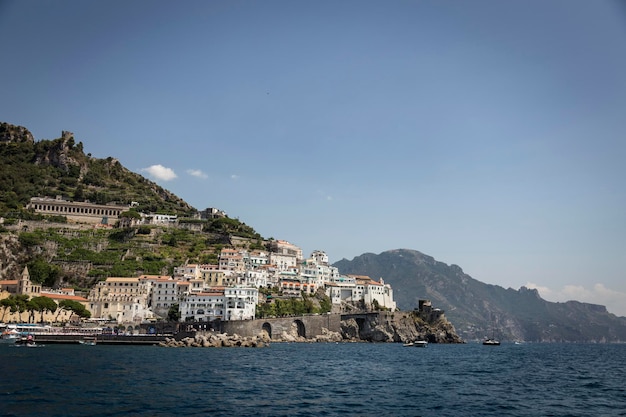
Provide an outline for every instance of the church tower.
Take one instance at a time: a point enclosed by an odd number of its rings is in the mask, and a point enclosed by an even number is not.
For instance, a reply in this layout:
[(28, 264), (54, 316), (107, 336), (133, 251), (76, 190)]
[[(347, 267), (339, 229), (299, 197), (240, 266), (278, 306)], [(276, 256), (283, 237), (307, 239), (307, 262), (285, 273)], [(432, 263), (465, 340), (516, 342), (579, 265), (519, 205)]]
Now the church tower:
[(20, 294), (33, 295), (38, 296), (41, 291), (41, 285), (33, 284), (30, 279), (30, 276), (27, 265), (25, 267), (19, 280), (18, 279), (17, 292), (15, 293)]

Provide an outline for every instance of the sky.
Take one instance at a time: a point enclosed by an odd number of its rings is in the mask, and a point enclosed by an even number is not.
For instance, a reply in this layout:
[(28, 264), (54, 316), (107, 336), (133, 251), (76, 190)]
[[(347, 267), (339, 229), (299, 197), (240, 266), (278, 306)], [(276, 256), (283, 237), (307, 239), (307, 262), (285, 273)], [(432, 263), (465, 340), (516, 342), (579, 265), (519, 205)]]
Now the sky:
[(36, 140), (60, 138), (62, 130), (71, 131), (93, 157), (119, 159), (124, 166), (158, 183), (200, 210), (213, 206), (251, 226), (265, 238), (285, 239), (301, 247), (306, 255), (323, 249), (332, 261), (399, 248), (417, 250), (448, 264), (456, 264), (477, 280), (507, 288), (534, 287), (548, 301), (576, 300), (605, 305), (611, 313), (626, 317), (626, 4), (619, 1), (598, 0), (348, 1), (119, 1), (0, 1), (0, 120), (29, 128)]

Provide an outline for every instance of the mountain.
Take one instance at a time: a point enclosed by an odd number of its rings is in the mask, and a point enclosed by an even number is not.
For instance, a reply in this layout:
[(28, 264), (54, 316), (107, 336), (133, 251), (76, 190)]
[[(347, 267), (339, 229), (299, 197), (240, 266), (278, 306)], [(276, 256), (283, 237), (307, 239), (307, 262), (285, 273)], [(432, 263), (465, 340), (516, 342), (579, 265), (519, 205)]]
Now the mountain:
[(142, 176), (125, 169), (118, 160), (111, 157), (104, 159), (93, 158), (90, 154), (85, 155), (82, 142), (77, 142), (71, 132), (64, 131), (59, 139), (35, 141), (33, 135), (24, 127), (0, 122), (0, 159), (2, 166), (0, 173), (0, 216), (16, 211), (21, 211), (32, 197), (55, 197), (60, 194), (65, 200), (78, 201), (88, 201), (99, 204), (115, 202), (123, 204), (138, 202), (137, 211), (156, 212), (182, 215), (191, 213), (195, 210), (182, 199)]
[(536, 290), (523, 287), (518, 290), (483, 283), (464, 273), (459, 266), (446, 264), (415, 250), (397, 249), (377, 254), (367, 253), (350, 260), (343, 259), (333, 264), (344, 274), (368, 275), (373, 278), (381, 277), (394, 288), (394, 296), (399, 308), (409, 310), (417, 307), (419, 299), (430, 299), (434, 306), (445, 309), (445, 314), (456, 329), (458, 334), (466, 340), (479, 340), (494, 333), (503, 340), (521, 340), (537, 342), (626, 342), (626, 318), (610, 314), (604, 306), (578, 302), (553, 303), (542, 299)]

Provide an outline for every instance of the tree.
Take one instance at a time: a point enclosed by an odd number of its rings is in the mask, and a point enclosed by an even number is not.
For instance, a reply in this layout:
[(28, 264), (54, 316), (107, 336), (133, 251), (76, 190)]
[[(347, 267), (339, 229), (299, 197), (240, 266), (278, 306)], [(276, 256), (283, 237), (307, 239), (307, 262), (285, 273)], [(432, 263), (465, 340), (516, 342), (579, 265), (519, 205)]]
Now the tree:
[(324, 295), (320, 301), (320, 313), (325, 313), (330, 312), (332, 307), (332, 303), (330, 299), (327, 295)]
[(141, 220), (141, 215), (134, 209), (130, 209), (130, 210), (120, 213), (119, 217), (122, 218), (128, 218), (130, 219)]
[(29, 323), (34, 322), (34, 313), (37, 312), (41, 311), (41, 306), (40, 308), (39, 300), (35, 297), (27, 302), (26, 305), (26, 309), (29, 313), (28, 320)]
[(47, 262), (40, 256), (39, 256), (28, 263), (28, 268), (30, 275), (30, 277), (33, 282), (42, 284), (48, 287), (53, 287), (61, 273), (61, 268), (56, 265), (52, 265)]
[(33, 297), (29, 302), (34, 302), (37, 307), (37, 311), (41, 312), (41, 322), (44, 323), (44, 313), (49, 312), (52, 314), (57, 310), (58, 306), (56, 302), (52, 299), (48, 297), (42, 296), (37, 297)]
[(174, 321), (176, 322), (180, 320), (181, 315), (179, 309), (179, 305), (177, 304), (172, 304), (169, 309), (168, 312), (167, 317), (168, 321)]
[(26, 312), (27, 310), (27, 304), (30, 297), (28, 295), (24, 294), (20, 294), (16, 295), (12, 295), (9, 297), (15, 299), (15, 307), (12, 307), (11, 310), (12, 313), (18, 313), (19, 321), (22, 321), (22, 313)]
[(273, 303), (269, 303), (265, 302), (267, 303), (262, 303), (257, 305), (256, 310), (256, 317), (258, 318), (262, 318), (267, 317), (276, 316), (276, 311), (275, 306)]
[(17, 311), (16, 310), (16, 304), (15, 299), (11, 297), (8, 297), (1, 300), (0, 301), (0, 305), (3, 309), (2, 322), (4, 322), (4, 320), (7, 310), (11, 310), (11, 312)]
[(21, 244), (26, 247), (30, 247), (34, 246), (39, 245), (43, 242), (39, 234), (28, 232), (24, 232), (19, 235), (18, 239)]
[[(61, 311), (70, 311), (74, 314), (78, 315), (81, 318), (87, 318), (91, 317), (91, 313), (86, 309), (84, 305), (79, 302), (72, 300), (61, 300), (58, 306), (60, 310), (59, 315)], [(57, 317), (58, 319), (58, 314)]]
[(58, 321), (58, 319), (61, 313), (65, 311), (71, 311), (67, 302), (71, 300), (61, 300), (58, 305), (57, 312), (57, 314), (55, 318), (55, 321)]

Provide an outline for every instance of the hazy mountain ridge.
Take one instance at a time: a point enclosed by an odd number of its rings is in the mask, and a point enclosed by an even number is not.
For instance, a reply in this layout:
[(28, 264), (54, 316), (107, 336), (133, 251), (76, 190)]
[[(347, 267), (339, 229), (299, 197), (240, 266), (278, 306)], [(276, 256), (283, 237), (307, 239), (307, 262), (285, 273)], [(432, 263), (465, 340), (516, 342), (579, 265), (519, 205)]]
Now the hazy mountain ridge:
[(381, 277), (393, 286), (395, 299), (402, 310), (410, 310), (417, 306), (419, 298), (430, 299), (434, 305), (445, 310), (448, 318), (461, 336), (467, 340), (478, 340), (495, 332), (496, 336), (504, 340), (587, 342), (626, 342), (626, 318), (609, 314), (604, 306), (574, 301), (563, 303), (553, 303), (542, 299), (536, 290), (523, 287), (518, 290), (483, 283), (464, 273), (459, 266), (446, 264), (415, 250), (397, 249), (377, 254), (367, 253), (356, 257), (351, 261), (344, 259), (333, 264), (343, 273), (368, 275), (376, 279)]

